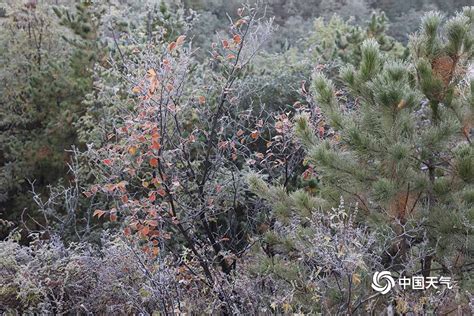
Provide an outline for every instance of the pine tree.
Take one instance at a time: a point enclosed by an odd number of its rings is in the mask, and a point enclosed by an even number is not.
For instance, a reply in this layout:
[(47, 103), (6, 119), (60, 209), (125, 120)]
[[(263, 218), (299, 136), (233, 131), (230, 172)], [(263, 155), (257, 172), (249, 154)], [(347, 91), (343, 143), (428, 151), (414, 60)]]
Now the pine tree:
[(357, 66), (361, 60), (361, 46), (364, 41), (370, 38), (374, 39), (379, 45), (380, 49), (389, 55), (400, 58), (407, 58), (407, 51), (400, 42), (388, 35), (389, 21), (384, 13), (377, 13), (373, 12), (369, 19), (360, 25), (354, 23), (350, 20), (344, 20), (335, 14), (327, 23), (321, 17), (315, 21), (315, 31), (309, 38), (307, 45), (309, 50), (314, 52), (314, 59), (327, 64), (340, 60), (345, 63), (349, 63)]
[(24, 210), (28, 210), (27, 223), (32, 228), (42, 221), (35, 212), (36, 207), (31, 197), (31, 181), (35, 181), (35, 186), (42, 188), (37, 192), (43, 195), (48, 195), (47, 186), (55, 184), (60, 178), (67, 177), (69, 154), (65, 151), (78, 144), (76, 129), (72, 127), (85, 111), (82, 102), (86, 93), (92, 90), (92, 70), (98, 59), (98, 14), (86, 0), (77, 5), (77, 12), (73, 17), (66, 9), (64, 14), (69, 17), (63, 23), (73, 34), (61, 26), (53, 11), (51, 3), (45, 2), (23, 5), (19, 3), (7, 8), (7, 15), (2, 21), (2, 26), (10, 31), (1, 33), (2, 48), (1, 52), (3, 65), (0, 77), (5, 84), (0, 89), (0, 101), (2, 105), (0, 112), (0, 145), (2, 152), (0, 159), (0, 211), (7, 214), (4, 217), (18, 223), (19, 214)]
[[(315, 102), (334, 131), (334, 137), (323, 139), (317, 135), (309, 114), (300, 114), (295, 119), (295, 132), (306, 149), (307, 161), (316, 172), (319, 183), (317, 193), (302, 189), (289, 193), (282, 187), (272, 187), (256, 177), (250, 177), (250, 186), (253, 192), (269, 201), (274, 211), (276, 222), (285, 225), (298, 225), (293, 230), (303, 230), (295, 234), (303, 239), (310, 218), (325, 210), (325, 203), (335, 206), (339, 204), (341, 196), (348, 205), (358, 205), (359, 211), (355, 221), (379, 237), (370, 250), (373, 256), (380, 256), (380, 262), (366, 268), (366, 274), (381, 269), (407, 275), (422, 274), (426, 277), (434, 275), (433, 271), (458, 279), (460, 290), (471, 288), (468, 265), (472, 264), (473, 240), (472, 234), (474, 181), (474, 155), (471, 138), (471, 129), (474, 100), (472, 83), (466, 74), (473, 55), (473, 8), (466, 9), (444, 23), (441, 15), (432, 12), (423, 19), (421, 28), (410, 40), (411, 60), (401, 61), (386, 55), (374, 39), (365, 40), (361, 48), (361, 60), (358, 66), (348, 64), (340, 70), (337, 86), (322, 73), (316, 72), (311, 83)], [(277, 236), (273, 230), (269, 232), (272, 248), (271, 256), (275, 256), (275, 245), (287, 245), (292, 232)], [(351, 305), (351, 282), (342, 285), (347, 307)], [(291, 257), (292, 247), (279, 247), (276, 253)]]
[[(341, 77), (350, 95), (356, 101), (356, 108), (346, 114), (341, 109), (341, 103), (335, 95), (332, 82), (319, 73), (313, 77), (313, 87), (316, 99), (341, 139), (340, 143), (322, 142), (306, 137), (309, 126), (303, 117), (299, 117), (297, 130), (308, 147), (309, 159), (322, 171), (322, 196), (336, 201), (341, 194), (359, 203), (376, 229), (381, 221), (393, 226), (398, 236), (396, 243), (392, 245), (385, 263), (387, 268), (396, 262), (402, 263), (399, 269), (406, 265), (410, 248), (416, 247), (426, 234), (429, 240), (430, 249), (422, 259), (421, 269), (426, 276), (430, 275), (433, 260), (447, 272), (455, 273), (472, 255), (472, 199), (474, 175), (474, 159), (470, 136), (470, 125), (472, 121), (472, 82), (462, 82), (473, 54), (472, 9), (466, 9), (443, 25), (441, 15), (434, 13), (426, 16), (419, 31), (411, 40), (412, 62), (408, 64), (397, 61), (385, 61), (377, 44), (373, 40), (366, 41), (362, 47), (362, 60), (359, 68), (349, 67), (341, 70)], [(410, 237), (405, 235), (408, 229), (416, 230), (417, 234)]]

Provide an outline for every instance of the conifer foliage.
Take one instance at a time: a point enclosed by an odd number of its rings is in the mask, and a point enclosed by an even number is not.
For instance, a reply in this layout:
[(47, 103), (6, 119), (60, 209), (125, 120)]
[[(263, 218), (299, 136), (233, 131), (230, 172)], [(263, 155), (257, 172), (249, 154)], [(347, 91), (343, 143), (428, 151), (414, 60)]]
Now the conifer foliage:
[[(0, 12), (1, 79), (7, 83), (0, 88), (0, 224), (6, 237), (0, 243), (0, 312), (8, 314), (124, 314), (321, 315), (468, 314), (474, 312), (473, 289), (474, 150), (472, 143), (474, 96), (472, 60), (474, 52), (474, 8), (466, 8), (449, 18), (437, 13), (428, 13), (407, 44), (390, 37), (385, 14), (375, 12), (365, 25), (335, 17), (330, 20), (316, 19), (312, 33), (286, 41), (287, 31), (278, 33), (268, 12), (245, 4), (224, 17), (227, 26), (211, 37), (204, 30), (212, 14), (185, 9), (196, 1), (185, 1), (186, 5), (152, 0), (63, 1), (61, 7), (53, 0), (17, 2), (10, 0)], [(449, 283), (404, 288), (400, 280), (423, 277), (425, 282), (449, 278)], [(382, 294), (371, 281), (382, 271), (394, 279)], [(271, 38), (276, 35), (284, 39), (279, 52)], [(297, 34), (304, 34), (305, 20)]]
[[(252, 190), (272, 203), (275, 208), (285, 210), (287, 218), (293, 218), (303, 209), (307, 215), (320, 213), (321, 199), (336, 206), (341, 196), (347, 204), (359, 206), (356, 221), (378, 236), (370, 252), (380, 260), (371, 268), (394, 271), (401, 275), (422, 274), (428, 278), (439, 271), (459, 280), (459, 291), (469, 286), (470, 279), (467, 271), (472, 257), (473, 176), (474, 158), (471, 137), (473, 102), (472, 83), (466, 74), (473, 55), (472, 8), (467, 9), (447, 21), (437, 13), (428, 14), (423, 20), (421, 28), (410, 40), (411, 59), (406, 62), (387, 57), (376, 41), (368, 38), (361, 47), (361, 61), (359, 66), (348, 65), (341, 68), (337, 80), (330, 80), (321, 72), (314, 73), (311, 87), (315, 106), (320, 108), (334, 132), (332, 137), (321, 139), (314, 131), (313, 118), (305, 112), (295, 118), (295, 132), (307, 151), (307, 161), (317, 173), (319, 192), (315, 195), (299, 190), (286, 196), (284, 188), (268, 187), (258, 177), (252, 176), (250, 182)], [(364, 298), (354, 298), (354, 283), (348, 282), (339, 294), (346, 300), (345, 306), (349, 314)], [(400, 310), (420, 304), (415, 295), (408, 301), (395, 294)], [(289, 235), (285, 234), (277, 244), (285, 243)], [(291, 255), (291, 248), (284, 251), (287, 255)], [(321, 266), (333, 272), (333, 268)]]

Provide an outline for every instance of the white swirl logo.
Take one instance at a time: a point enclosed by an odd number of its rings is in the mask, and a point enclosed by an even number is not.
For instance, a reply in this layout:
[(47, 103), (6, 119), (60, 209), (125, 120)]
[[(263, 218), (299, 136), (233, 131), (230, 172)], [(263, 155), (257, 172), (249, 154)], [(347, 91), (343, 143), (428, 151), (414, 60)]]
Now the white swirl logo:
[[(374, 290), (381, 293), (382, 294), (386, 294), (395, 286), (395, 282), (391, 275), (392, 274), (388, 271), (383, 271), (379, 272), (375, 272), (373, 276), (372, 283), (371, 285)], [(386, 284), (381, 284), (381, 283), (385, 283)]]

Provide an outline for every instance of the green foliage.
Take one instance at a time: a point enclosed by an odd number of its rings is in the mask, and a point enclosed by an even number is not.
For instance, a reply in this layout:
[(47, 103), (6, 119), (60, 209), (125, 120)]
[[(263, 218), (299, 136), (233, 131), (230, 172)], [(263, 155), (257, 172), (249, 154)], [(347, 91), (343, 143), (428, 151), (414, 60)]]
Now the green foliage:
[[(7, 1), (0, 5), (0, 80), (5, 83), (0, 88), (0, 224), (2, 236), (11, 235), (0, 243), (0, 310), (10, 313), (189, 314), (379, 314), (393, 308), (399, 313), (436, 314), (467, 306), (472, 286), (474, 195), (474, 154), (472, 144), (474, 97), (472, 73), (474, 9), (468, 7), (449, 19), (435, 11), (426, 15), (406, 46), (407, 34), (426, 3), (383, 3), (393, 23), (390, 28), (386, 14), (376, 11), (370, 17), (368, 1), (269, 1), (262, 18), (253, 8), (222, 0), (157, 1), (153, 0), (61, 1)], [(452, 290), (409, 293), (397, 288), (385, 296), (373, 295), (370, 282), (373, 272), (386, 270), (398, 275), (450, 276), (457, 281)], [(409, 15), (393, 14), (408, 6), (413, 9)]]
[[(439, 14), (431, 13), (423, 21), (423, 27), (412, 39), (411, 47), (413, 62), (408, 64), (387, 60), (374, 41), (366, 41), (362, 46), (362, 59), (359, 67), (343, 69), (341, 76), (352, 98), (357, 99), (359, 104), (356, 110), (345, 115), (344, 124), (333, 124), (342, 139), (342, 146), (333, 146), (322, 143), (309, 150), (311, 161), (321, 170), (323, 186), (334, 189), (346, 197), (363, 204), (368, 213), (387, 213), (387, 224), (397, 226), (413, 220), (420, 222), (427, 221), (427, 225), (418, 234), (429, 234), (436, 255), (433, 260), (445, 267), (452, 258), (453, 252), (446, 254), (444, 250), (456, 248), (462, 254), (471, 253), (470, 242), (472, 235), (469, 225), (469, 208), (460, 194), (470, 186), (472, 163), (472, 148), (469, 134), (463, 131), (462, 124), (468, 124), (473, 110), (466, 101), (470, 99), (469, 92), (459, 86), (471, 57), (472, 26), (462, 13), (443, 24)], [(316, 100), (328, 117), (334, 117), (335, 97), (331, 82), (316, 74), (313, 86)], [(451, 212), (449, 221), (441, 220), (440, 212)], [(350, 174), (351, 181), (342, 180), (341, 173)], [(296, 128), (303, 129), (304, 124), (298, 124)]]
[[(306, 159), (319, 175), (319, 189), (316, 194), (299, 190), (285, 194), (281, 188), (265, 184), (263, 180), (252, 177), (249, 182), (252, 192), (270, 202), (275, 220), (283, 225), (296, 225), (291, 228), (309, 238), (303, 228), (308, 224), (304, 219), (290, 221), (292, 217), (310, 217), (321, 204), (317, 199), (322, 198), (335, 206), (340, 197), (352, 204), (357, 203), (364, 212), (356, 218), (360, 224), (379, 234), (372, 250), (380, 256), (379, 264), (387, 270), (405, 273), (427, 269), (426, 276), (431, 274), (430, 268), (438, 267), (462, 278), (469, 278), (468, 273), (462, 272), (472, 255), (472, 202), (469, 198), (472, 185), (473, 156), (470, 129), (472, 122), (471, 90), (465, 80), (466, 70), (472, 60), (472, 25), (467, 16), (471, 9), (466, 9), (446, 22), (438, 13), (431, 13), (424, 19), (421, 30), (410, 39), (411, 61), (401, 61), (386, 53), (374, 38), (365, 39), (360, 48), (360, 62), (341, 67), (337, 92), (335, 82), (317, 70), (313, 76), (311, 86), (314, 105), (320, 108), (333, 130), (331, 138), (323, 140), (315, 134), (314, 118), (308, 115), (295, 116), (295, 133), (307, 151)], [(271, 245), (275, 252), (291, 257), (294, 248), (276, 247), (284, 243), (285, 233), (280, 237), (271, 232)], [(410, 237), (403, 234), (409, 230)], [(287, 275), (293, 279), (300, 277)]]
[(312, 58), (321, 62), (327, 62), (339, 59), (346, 63), (357, 65), (361, 61), (362, 55), (362, 45), (365, 40), (371, 38), (378, 43), (381, 50), (395, 57), (406, 57), (406, 51), (402, 45), (393, 38), (387, 34), (388, 28), (388, 20), (384, 13), (381, 14), (373, 13), (368, 21), (362, 27), (350, 21), (345, 21), (340, 17), (336, 15), (332, 17), (325, 23), (323, 18), (317, 19), (314, 24), (314, 33), (310, 35), (307, 43), (308, 49), (314, 51)]
[[(92, 49), (85, 47), (68, 47), (61, 37), (69, 36), (66, 30), (59, 26), (52, 9), (46, 2), (36, 6), (22, 7), (18, 4), (8, 7), (8, 17), (2, 20), (2, 26), (9, 32), (2, 32), (2, 59), (4, 63), (1, 74), (3, 83), (1, 94), (1, 125), (2, 133), (0, 141), (3, 150), (1, 162), (2, 183), (0, 189), (2, 193), (1, 207), (2, 213), (6, 213), (6, 218), (18, 220), (18, 214), (26, 208), (30, 213), (34, 208), (28, 191), (31, 187), (27, 180), (36, 181), (36, 185), (41, 187), (44, 194), (47, 185), (53, 184), (60, 178), (66, 176), (68, 156), (65, 150), (77, 142), (75, 129), (71, 127), (80, 117), (83, 112), (81, 102), (86, 92), (90, 90), (92, 82), (90, 70), (95, 62), (90, 56)], [(86, 24), (91, 17), (88, 13), (78, 13), (82, 18), (74, 23), (74, 30), (86, 38), (85, 42), (95, 42), (97, 38), (84, 35), (96, 32), (92, 27), (80, 28), (80, 24)]]

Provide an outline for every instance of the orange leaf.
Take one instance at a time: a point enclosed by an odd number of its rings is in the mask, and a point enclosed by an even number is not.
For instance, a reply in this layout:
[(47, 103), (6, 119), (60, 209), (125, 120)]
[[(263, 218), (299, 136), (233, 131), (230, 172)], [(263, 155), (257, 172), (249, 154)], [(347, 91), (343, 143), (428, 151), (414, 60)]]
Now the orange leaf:
[(159, 138), (160, 136), (160, 135), (156, 130), (152, 135), (152, 139), (155, 140)]
[(137, 94), (141, 92), (141, 88), (138, 86), (136, 86), (132, 88), (132, 92)]
[(154, 256), (158, 256), (159, 252), (159, 248), (157, 247), (153, 247), (153, 250), (152, 251)]
[(154, 69), (152, 68), (150, 68), (147, 72), (147, 77), (150, 78), (154, 78), (156, 77), (156, 73)]
[(241, 39), (240, 35), (236, 34), (235, 36), (234, 34), (233, 40), (235, 44), (239, 44), (241, 43)]
[(182, 35), (178, 37), (176, 41), (176, 44), (179, 46), (183, 44), (186, 37), (185, 35)]
[(256, 139), (259, 137), (259, 133), (256, 129), (255, 131), (252, 131), (251, 136), (251, 138), (255, 140)]
[(105, 214), (106, 212), (102, 210), (98, 209), (94, 211), (93, 216), (93, 217), (97, 216), (97, 218), (99, 218)]
[(161, 148), (161, 144), (160, 146), (159, 142), (155, 141), (152, 141), (152, 144), (150, 148), (154, 150), (158, 150)]
[(168, 51), (171, 52), (175, 49), (177, 45), (176, 46), (176, 42), (171, 42), (168, 46)]
[(158, 165), (158, 159), (156, 158), (151, 158), (149, 162), (152, 167), (157, 167)]
[(238, 27), (243, 24), (245, 24), (248, 22), (244, 19), (240, 19), (235, 23), (235, 27)]
[(206, 101), (205, 97), (203, 96), (199, 96), (198, 99), (200, 105), (204, 104)]
[(222, 40), (222, 44), (224, 48), (228, 48), (229, 46), (229, 44), (227, 40)]
[(226, 58), (229, 59), (234, 59), (237, 57), (233, 54), (228, 54)]
[(131, 146), (128, 151), (131, 155), (135, 155), (137, 151), (137, 147), (135, 146)]
[(148, 226), (144, 226), (141, 231), (141, 233), (145, 236), (149, 234), (150, 230)]

